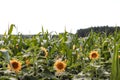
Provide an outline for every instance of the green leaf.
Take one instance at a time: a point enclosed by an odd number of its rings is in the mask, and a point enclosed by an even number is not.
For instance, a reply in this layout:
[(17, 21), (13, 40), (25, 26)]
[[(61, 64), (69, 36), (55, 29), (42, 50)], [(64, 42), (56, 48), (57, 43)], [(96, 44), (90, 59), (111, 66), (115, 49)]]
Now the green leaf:
[(12, 24), (11, 23), (10, 28), (8, 32), (8, 35), (12, 35), (11, 34), (13, 30), (13, 26), (14, 28), (15, 26), (16, 25)]
[(44, 29), (42, 25), (42, 34), (44, 34)]
[(1, 51), (4, 56), (7, 62), (9, 63), (10, 58), (9, 54), (7, 50), (0, 50), (0, 53)]

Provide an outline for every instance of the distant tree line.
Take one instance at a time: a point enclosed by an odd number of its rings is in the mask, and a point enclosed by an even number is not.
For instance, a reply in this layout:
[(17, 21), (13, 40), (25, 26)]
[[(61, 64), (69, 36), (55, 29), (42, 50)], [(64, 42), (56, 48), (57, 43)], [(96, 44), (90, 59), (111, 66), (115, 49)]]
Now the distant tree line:
[(116, 30), (117, 28), (117, 31), (120, 31), (120, 27), (118, 26), (114, 27), (113, 25), (112, 27), (106, 26), (98, 26), (96, 27), (92, 27), (84, 29), (81, 29), (77, 30), (76, 35), (77, 33), (78, 37), (84, 37), (88, 36), (91, 31), (102, 34), (106, 34), (107, 36), (113, 34)]

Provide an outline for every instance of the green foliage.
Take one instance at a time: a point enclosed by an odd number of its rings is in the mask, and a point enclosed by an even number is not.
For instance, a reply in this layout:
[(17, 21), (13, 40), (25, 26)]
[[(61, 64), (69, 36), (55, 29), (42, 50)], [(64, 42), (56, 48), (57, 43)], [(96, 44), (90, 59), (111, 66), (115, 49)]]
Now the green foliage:
[[(66, 32), (57, 34), (56, 32), (50, 32), (50, 34), (47, 30), (45, 31), (42, 26), (42, 31), (35, 35), (25, 37), (25, 36), (19, 33), (16, 35), (12, 35), (13, 28), (16, 25), (12, 24), (11, 25), (9, 31), (8, 29), (8, 34), (6, 33), (2, 36), (1, 41), (4, 41), (4, 43), (0, 45), (1, 50), (3, 48), (7, 49), (5, 50), (9, 53), (5, 54), (2, 52), (0, 54), (0, 71), (1, 75), (0, 79), (7, 79), (11, 78), (11, 79), (32, 80), (72, 80), (78, 79), (78, 80), (82, 79), (95, 80), (105, 80), (103, 79), (119, 80), (120, 78), (119, 73), (120, 75), (120, 69), (119, 71), (120, 66), (120, 62), (118, 57), (120, 54), (120, 50), (119, 52), (120, 46), (120, 35), (117, 30), (116, 33), (112, 34), (113, 35), (108, 35), (105, 33), (103, 34), (94, 32), (91, 28), (90, 32), (87, 37), (78, 37), (78, 34), (74, 34), (68, 33), (65, 29), (65, 31)], [(14, 71), (9, 71), (6, 66), (7, 65), (9, 64), (5, 62), (6, 59), (9, 63), (9, 59), (11, 60), (13, 58), (18, 59), (22, 64), (22, 68), (20, 72), (16, 74)], [(60, 60), (64, 61), (67, 66), (66, 67), (64, 72), (58, 74), (55, 69), (54, 66), (54, 62), (55, 64), (56, 60)], [(98, 59), (90, 59), (90, 52), (93, 51), (98, 51), (99, 56), (100, 55)], [(29, 64), (27, 66), (26, 60), (29, 60)], [(9, 55), (9, 58), (8, 60), (7, 58), (8, 57), (3, 55)]]
[(15, 26), (16, 25), (12, 24), (11, 23), (10, 28), (8, 32), (8, 35), (12, 35), (11, 34), (13, 30), (13, 26), (14, 28)]
[(98, 26), (96, 27), (92, 27), (84, 29), (78, 29), (76, 33), (78, 36), (79, 37), (87, 37), (91, 31), (92, 28), (93, 32), (104, 34), (104, 32), (107, 36), (112, 35), (113, 35), (113, 34), (116, 30), (117, 27), (118, 31), (120, 31), (120, 26), (111, 26), (113, 27), (109, 26)]
[[(112, 69), (111, 76), (111, 80), (120, 80), (120, 59), (118, 57), (120, 54), (119, 50), (120, 46), (120, 44), (118, 44), (120, 41), (120, 40), (116, 38), (120, 38), (118, 35), (120, 34), (116, 33), (115, 33), (114, 46), (114, 53), (112, 61)], [(116, 32), (117, 32), (117, 31), (116, 30)]]

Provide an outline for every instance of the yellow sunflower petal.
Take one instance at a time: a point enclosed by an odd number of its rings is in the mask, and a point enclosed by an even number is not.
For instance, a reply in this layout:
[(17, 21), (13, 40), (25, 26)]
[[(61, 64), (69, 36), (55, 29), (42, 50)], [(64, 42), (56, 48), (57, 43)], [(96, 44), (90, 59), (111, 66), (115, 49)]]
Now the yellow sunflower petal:
[(10, 64), (8, 64), (8, 69), (13, 71), (18, 72), (21, 70), (22, 67), (21, 64), (22, 66), (21, 62), (18, 61), (14, 59), (12, 60), (10, 60)]
[(47, 48), (41, 47), (41, 50), (44, 51), (45, 55), (46, 58), (48, 55), (48, 53), (46, 49)]
[(91, 51), (91, 53), (89, 55), (90, 59), (98, 59), (99, 57), (99, 53), (96, 51)]
[(67, 64), (63, 61), (57, 60), (56, 61), (54, 64), (54, 68), (57, 72), (61, 72), (65, 71), (66, 65)]

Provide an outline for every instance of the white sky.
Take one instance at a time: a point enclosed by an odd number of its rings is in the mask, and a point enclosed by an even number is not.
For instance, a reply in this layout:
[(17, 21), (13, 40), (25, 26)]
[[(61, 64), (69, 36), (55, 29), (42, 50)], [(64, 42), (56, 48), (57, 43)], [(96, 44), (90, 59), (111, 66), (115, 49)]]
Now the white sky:
[[(120, 0), (0, 0), (0, 34), (2, 34), (6, 31), (7, 31), (9, 25), (11, 24), (15, 24), (18, 28), (18, 32), (20, 32), (24, 34), (36, 34), (41, 31), (41, 27), (43, 26), (46, 31), (47, 28), (49, 32), (53, 31), (60, 32), (64, 32), (65, 27), (67, 28), (65, 29), (69, 32), (75, 33), (77, 29), (90, 27), (93, 26), (105, 26), (103, 25), (116, 26), (116, 25), (120, 26)], [(17, 32), (15, 28), (13, 32), (14, 33), (16, 33)]]

